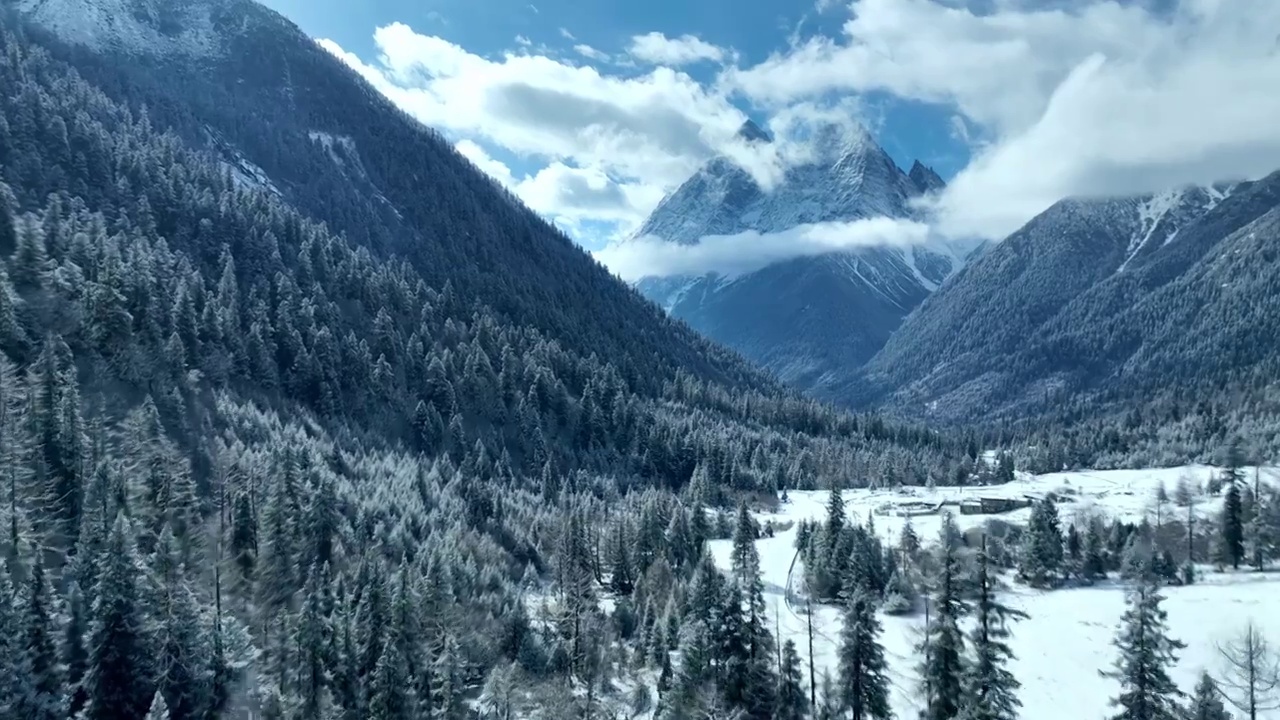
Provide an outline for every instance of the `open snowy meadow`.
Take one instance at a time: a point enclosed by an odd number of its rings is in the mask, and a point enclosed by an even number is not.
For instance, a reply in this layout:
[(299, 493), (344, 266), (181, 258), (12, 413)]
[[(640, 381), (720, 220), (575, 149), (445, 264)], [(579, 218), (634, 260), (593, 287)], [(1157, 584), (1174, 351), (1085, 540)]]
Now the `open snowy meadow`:
[[(1098, 672), (1111, 669), (1116, 655), (1112, 642), (1125, 606), (1124, 585), (1112, 581), (1095, 587), (1039, 591), (1013, 584), (1005, 600), (1031, 617), (1014, 625), (1011, 645), (1017, 656), (1011, 667), (1020, 682), (1024, 717), (1040, 720), (1083, 720), (1106, 717), (1118, 685)], [(981, 497), (1022, 499), (1054, 492), (1074, 498), (1059, 508), (1065, 527), (1077, 512), (1096, 511), (1133, 522), (1149, 516), (1156, 487), (1162, 483), (1171, 497), (1178, 479), (1185, 476), (1196, 488), (1219, 471), (1203, 465), (1150, 470), (1082, 471), (1033, 476), (1020, 474), (1017, 482), (989, 487), (844, 491), (846, 514), (864, 523), (873, 512), (876, 530), (887, 543), (895, 543), (910, 511), (915, 532), (927, 545), (937, 538), (943, 508), (953, 513), (962, 530), (979, 525), (994, 517), (1025, 526), (1031, 510), (1027, 508), (997, 515), (959, 514), (959, 503)], [(1215, 644), (1226, 642), (1251, 618), (1270, 641), (1280, 644), (1280, 572), (1257, 573), (1247, 570), (1222, 574), (1205, 569), (1196, 585), (1164, 589), (1171, 634), (1186, 644), (1172, 678), (1188, 693), (1204, 669), (1218, 676), (1223, 668)], [(793, 492), (777, 512), (758, 514), (759, 522), (791, 527), (758, 541), (766, 600), (775, 616), (780, 638), (794, 640), (808, 675), (809, 631), (801, 594), (786, 592), (790, 582), (798, 589), (803, 573), (795, 554), (796, 521), (825, 519), (828, 492)], [(918, 659), (913, 650), (923, 626), (923, 616), (883, 617), (885, 645), (893, 684), (892, 705), (897, 718), (912, 718), (923, 705), (915, 669)], [(836, 653), (841, 627), (841, 608), (819, 605), (813, 615), (813, 652), (819, 679), (824, 669), (836, 673)], [(710, 548), (718, 564), (728, 570), (731, 540), (713, 542)], [(1201, 496), (1198, 511), (1202, 516), (1218, 511), (1221, 499)], [(1274, 467), (1261, 469), (1262, 480), (1275, 483), (1280, 474)], [(1172, 514), (1187, 512), (1170, 504)]]

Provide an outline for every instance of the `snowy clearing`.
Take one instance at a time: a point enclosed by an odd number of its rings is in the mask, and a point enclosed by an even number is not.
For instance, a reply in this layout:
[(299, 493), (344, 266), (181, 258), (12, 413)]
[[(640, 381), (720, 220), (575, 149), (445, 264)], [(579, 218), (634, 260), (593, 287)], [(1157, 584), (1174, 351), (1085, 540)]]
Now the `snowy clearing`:
[[(1011, 668), (1021, 683), (1024, 715), (1039, 720), (1075, 720), (1106, 717), (1118, 685), (1098, 672), (1111, 669), (1116, 653), (1111, 643), (1124, 608), (1124, 587), (1110, 583), (1090, 588), (1038, 591), (1015, 585), (1008, 597), (1009, 604), (1025, 611), (1032, 617), (1015, 625), (1011, 644), (1017, 656)], [(959, 515), (958, 502), (980, 498), (1038, 497), (1050, 491), (1073, 496), (1074, 502), (1059, 506), (1065, 524), (1070, 522), (1077, 510), (1096, 509), (1112, 517), (1138, 521), (1148, 512), (1156, 486), (1162, 482), (1171, 496), (1178, 479), (1185, 476), (1195, 488), (1219, 471), (1206, 465), (1163, 469), (1067, 472), (1039, 476), (1019, 475), (1019, 480), (1003, 486), (890, 490), (845, 490), (845, 513), (863, 522), (873, 513), (876, 530), (888, 542), (895, 542), (907, 517), (897, 514), (905, 508), (928, 508), (931, 513), (910, 518), (923, 542), (934, 542), (941, 522), (940, 506), (954, 513), (961, 528), (975, 527), (994, 517), (1025, 525), (1030, 509), (991, 515)], [(1280, 573), (1243, 572), (1226, 574), (1204, 573), (1198, 585), (1164, 589), (1172, 635), (1187, 644), (1172, 678), (1190, 692), (1202, 668), (1218, 675), (1222, 668), (1214, 644), (1228, 640), (1249, 618), (1255, 621), (1266, 637), (1280, 644)], [(758, 541), (766, 601), (776, 613), (781, 639), (793, 639), (808, 671), (807, 619), (800, 608), (788, 607), (786, 589), (795, 554), (796, 521), (826, 518), (827, 491), (793, 492), (777, 513), (758, 514), (760, 522), (793, 523), (789, 529)], [(911, 718), (921, 708), (914, 650), (924, 618), (883, 616), (885, 645), (894, 686), (892, 702), (896, 717)], [(841, 625), (841, 610), (833, 605), (815, 608), (813, 653), (819, 678), (824, 668), (836, 672), (835, 656)], [(728, 570), (731, 540), (710, 542), (712, 554), (720, 566)], [(1216, 511), (1221, 501), (1215, 498), (1201, 497), (1200, 515)], [(1276, 468), (1262, 468), (1263, 481), (1276, 482), (1280, 475)], [(1186, 513), (1170, 503), (1172, 513)]]

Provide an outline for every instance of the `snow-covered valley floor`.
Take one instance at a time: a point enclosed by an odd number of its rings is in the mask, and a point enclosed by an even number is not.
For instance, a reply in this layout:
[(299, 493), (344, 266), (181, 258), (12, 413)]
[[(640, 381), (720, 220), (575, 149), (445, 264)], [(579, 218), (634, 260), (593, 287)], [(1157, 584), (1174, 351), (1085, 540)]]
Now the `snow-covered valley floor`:
[[(1011, 668), (1022, 684), (1023, 716), (1035, 720), (1088, 720), (1107, 717), (1118, 684), (1098, 672), (1111, 669), (1116, 653), (1112, 641), (1125, 606), (1124, 587), (1116, 583), (1092, 587), (1039, 592), (1015, 584), (1005, 600), (1031, 616), (1013, 626), (1012, 646), (1017, 656)], [(1073, 495), (1076, 501), (1059, 507), (1065, 526), (1076, 510), (1096, 509), (1109, 516), (1136, 521), (1148, 513), (1156, 486), (1162, 482), (1172, 497), (1178, 478), (1186, 476), (1194, 488), (1219, 471), (1204, 465), (1152, 470), (1087, 471), (1023, 477), (1002, 487), (909, 489), (910, 496), (894, 490), (845, 490), (845, 512), (863, 523), (875, 509), (875, 528), (887, 542), (896, 542), (906, 518), (887, 513), (903, 502), (918, 502), (928, 506), (980, 497), (1020, 497), (1054, 491)], [(1189, 693), (1203, 669), (1218, 676), (1223, 668), (1215, 644), (1228, 641), (1250, 618), (1273, 644), (1280, 644), (1280, 572), (1256, 573), (1242, 570), (1238, 573), (1205, 572), (1196, 586), (1167, 588), (1165, 604), (1173, 636), (1187, 644), (1172, 677)], [(792, 526), (758, 542), (767, 603), (776, 614), (781, 639), (793, 639), (807, 669), (807, 620), (802, 608), (788, 606), (786, 589), (795, 554), (796, 520), (826, 518), (827, 491), (794, 492), (776, 513), (761, 513), (757, 519)], [(923, 617), (883, 617), (883, 636), (894, 686), (892, 704), (897, 718), (912, 718), (921, 704), (914, 651)], [(815, 608), (813, 651), (818, 674), (827, 668), (834, 674), (842, 613), (835, 605)], [(1030, 511), (1025, 509), (1000, 515), (961, 515), (950, 506), (962, 528), (974, 527), (994, 517), (1025, 525)], [(938, 535), (941, 514), (914, 516), (911, 521), (922, 541), (932, 543)], [(718, 564), (728, 569), (731, 541), (711, 542), (711, 550)], [(1200, 509), (1202, 515), (1218, 511), (1220, 499), (1204, 497)], [(1263, 468), (1262, 478), (1274, 483), (1280, 474), (1273, 468)], [(1186, 513), (1170, 503), (1172, 513)]]

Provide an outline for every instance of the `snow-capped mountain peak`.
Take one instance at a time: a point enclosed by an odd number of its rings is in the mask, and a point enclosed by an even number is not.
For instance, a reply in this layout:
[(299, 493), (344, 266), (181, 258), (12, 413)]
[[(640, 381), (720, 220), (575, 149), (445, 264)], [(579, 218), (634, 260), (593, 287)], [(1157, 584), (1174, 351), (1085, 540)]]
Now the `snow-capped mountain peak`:
[[(725, 157), (711, 160), (661, 203), (630, 239), (694, 246), (713, 236), (722, 244), (728, 236), (745, 257), (758, 251), (767, 263), (750, 272), (729, 272), (712, 264), (688, 275), (642, 278), (636, 285), (646, 296), (708, 336), (732, 347), (800, 387), (818, 390), (836, 384), (872, 355), (912, 309), (964, 264), (965, 250), (934, 239), (907, 247), (887, 237), (882, 244), (840, 243), (824, 254), (778, 252), (798, 229), (819, 226), (839, 233), (863, 221), (919, 219), (911, 201), (944, 185), (935, 172), (919, 164), (913, 177), (898, 167), (864, 127), (851, 120), (807, 125), (802, 138), (789, 137), (807, 148), (771, 190), (762, 189), (747, 172)], [(757, 141), (771, 141), (755, 124), (747, 122), (739, 135)]]
[(909, 171), (908, 176), (919, 190), (921, 193), (926, 194), (938, 191), (945, 187), (945, 183), (939, 175), (932, 168), (927, 166), (916, 160)]
[(771, 137), (753, 121), (748, 118), (738, 130), (737, 135), (745, 140), (755, 142), (771, 142)]

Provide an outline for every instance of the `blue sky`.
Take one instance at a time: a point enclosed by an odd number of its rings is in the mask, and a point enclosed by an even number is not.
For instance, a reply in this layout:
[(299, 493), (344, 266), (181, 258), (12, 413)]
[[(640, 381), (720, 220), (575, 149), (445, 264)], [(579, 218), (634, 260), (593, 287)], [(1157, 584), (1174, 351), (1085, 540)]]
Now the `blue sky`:
[[(1260, 175), (1280, 165), (1280, 100), (1259, 88), (1280, 86), (1280, 3), (1270, 0), (651, 0), (541, 0), (266, 0), (414, 116), (444, 132), (472, 160), (593, 251), (628, 233), (662, 197), (714, 154), (728, 154), (767, 187), (797, 154), (788, 133), (815, 119), (857, 118), (904, 169), (919, 157), (951, 183), (930, 209), (935, 232), (945, 235), (999, 239), (1057, 200), (1070, 195), (1149, 192), (1181, 184)], [(765, 156), (742, 145), (733, 132), (749, 116), (780, 138)]]

